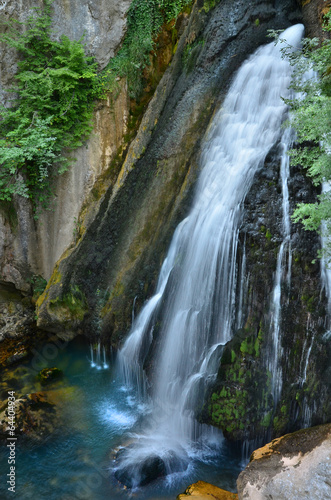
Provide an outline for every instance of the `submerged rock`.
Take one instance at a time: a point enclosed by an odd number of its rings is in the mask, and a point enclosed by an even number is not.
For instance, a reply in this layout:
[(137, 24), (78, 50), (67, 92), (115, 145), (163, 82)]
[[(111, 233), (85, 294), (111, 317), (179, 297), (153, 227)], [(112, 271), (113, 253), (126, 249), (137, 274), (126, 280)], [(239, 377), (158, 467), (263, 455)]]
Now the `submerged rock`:
[(115, 474), (116, 479), (122, 484), (129, 488), (133, 488), (146, 485), (154, 481), (159, 478), (167, 476), (169, 474), (177, 472), (183, 472), (187, 469), (188, 463), (188, 458), (182, 449), (183, 456), (180, 456), (172, 450), (167, 450), (157, 453), (152, 450), (150, 452), (142, 451), (135, 443), (125, 448), (122, 448), (118, 451), (115, 459), (118, 464)]
[(158, 455), (153, 455), (148, 457), (142, 462), (138, 463), (134, 466), (130, 465), (125, 466), (119, 469), (115, 472), (115, 476), (118, 481), (129, 488), (137, 486), (144, 486), (158, 478), (166, 476), (166, 467), (164, 462)]
[(251, 461), (243, 472), (239, 476), (237, 483), (239, 500), (287, 500), (291, 499), (310, 500), (326, 500), (331, 498), (331, 423), (320, 426), (301, 430), (274, 440), (270, 443), (252, 453)]
[(55, 367), (51, 367), (53, 368), (45, 368), (40, 371), (37, 377), (43, 385), (53, 381), (61, 379), (63, 376), (63, 372), (57, 368)]
[[(58, 418), (56, 407), (49, 397), (47, 393), (43, 392), (27, 394), (15, 400), (15, 417), (14, 421), (15, 435), (24, 435), (28, 437), (33, 441), (42, 441), (53, 432), (57, 424)], [(10, 419), (8, 413), (8, 405), (0, 414), (0, 438), (8, 438), (8, 429), (10, 425)]]
[(184, 500), (188, 497), (193, 497), (197, 500), (234, 500), (238, 499), (238, 495), (222, 489), (203, 481), (198, 481), (187, 488), (184, 493), (177, 496), (177, 500)]

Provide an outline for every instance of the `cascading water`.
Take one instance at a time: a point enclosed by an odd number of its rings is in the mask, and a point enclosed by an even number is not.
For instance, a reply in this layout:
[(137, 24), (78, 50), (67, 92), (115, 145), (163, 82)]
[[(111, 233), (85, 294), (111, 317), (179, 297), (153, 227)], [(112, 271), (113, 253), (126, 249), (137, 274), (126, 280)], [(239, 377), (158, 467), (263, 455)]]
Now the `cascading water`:
[(291, 274), (291, 263), (292, 259), (291, 248), (291, 232), (289, 206), (288, 179), (290, 174), (289, 163), (289, 157), (287, 153), (294, 140), (294, 132), (288, 127), (284, 132), (281, 142), (282, 151), (281, 158), (281, 165), (280, 169), (282, 185), (282, 200), (283, 218), (282, 223), (283, 239), (278, 253), (276, 270), (271, 305), (270, 329), (272, 336), (272, 346), (268, 363), (268, 368), (271, 374), (271, 391), (275, 406), (279, 399), (282, 387), (282, 369), (280, 363), (280, 359), (282, 352), (282, 348), (280, 342), (281, 301), (281, 290), (284, 278), (288, 287), (290, 286)]
[[(321, 260), (321, 278), (322, 284), (325, 290), (326, 295), (328, 304), (327, 325), (328, 330), (327, 334), (330, 335), (330, 329), (331, 307), (331, 263), (326, 261), (325, 256)], [(329, 238), (326, 236), (327, 232), (326, 224), (324, 221), (322, 224), (322, 248), (325, 249), (330, 243)], [(322, 188), (323, 194), (329, 193), (331, 189), (331, 186), (329, 182), (324, 182)]]
[(109, 364), (107, 359), (106, 350), (105, 346), (102, 347), (102, 356), (101, 353), (101, 342), (99, 341), (98, 343), (94, 345), (90, 345), (90, 365), (92, 368), (96, 368), (98, 370), (104, 369), (108, 369), (109, 368)]
[[(281, 56), (279, 48), (272, 43), (259, 49), (243, 65), (237, 74), (221, 109), (216, 115), (202, 155), (202, 170), (198, 183), (192, 210), (188, 216), (177, 228), (166, 259), (162, 267), (156, 294), (147, 303), (135, 321), (131, 333), (118, 357), (119, 370), (127, 383), (138, 382), (142, 379), (142, 366), (153, 338), (154, 323), (158, 317), (157, 347), (153, 360), (155, 370), (151, 395), (151, 412), (144, 422), (142, 431), (131, 445), (121, 451), (118, 462), (117, 477), (125, 483), (125, 470), (130, 477), (129, 486), (146, 484), (148, 474), (154, 473), (155, 477), (186, 469), (189, 461), (213, 437), (210, 428), (199, 426), (194, 418), (194, 410), (206, 380), (215, 374), (222, 346), (230, 340), (235, 319), (236, 264), (238, 241), (238, 229), (243, 201), (251, 186), (256, 172), (262, 167), (267, 154), (280, 137), (280, 127), (286, 113), (286, 106), (280, 97), (287, 97), (292, 68)], [(299, 44), (303, 33), (303, 25), (297, 25), (286, 30), (283, 36), (293, 47)]]

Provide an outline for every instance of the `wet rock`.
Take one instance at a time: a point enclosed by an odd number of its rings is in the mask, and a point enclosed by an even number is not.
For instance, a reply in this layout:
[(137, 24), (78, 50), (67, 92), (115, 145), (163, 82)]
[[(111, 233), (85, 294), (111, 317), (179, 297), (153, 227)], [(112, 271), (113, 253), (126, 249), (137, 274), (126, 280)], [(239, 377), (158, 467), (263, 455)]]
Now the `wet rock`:
[[(159, 455), (151, 452), (152, 454), (141, 456), (136, 444), (132, 444), (125, 448), (122, 448), (118, 451), (115, 459), (118, 465), (115, 471), (115, 477), (119, 482), (129, 488), (144, 486), (154, 481), (159, 478), (175, 472), (183, 472), (187, 469), (188, 461), (188, 457), (182, 456), (178, 456), (173, 450), (168, 450)], [(137, 449), (137, 456), (130, 456), (132, 451)]]
[[(42, 441), (48, 436), (54, 432), (58, 422), (58, 415), (56, 407), (47, 394), (43, 392), (27, 394), (26, 395), (16, 399), (14, 408), (15, 416), (14, 422), (15, 430), (15, 435), (23, 435), (34, 441)], [(8, 411), (8, 402), (5, 409), (0, 414), (0, 438), (5, 439), (8, 437), (8, 429), (10, 422)]]
[(0, 288), (0, 342), (6, 338), (15, 338), (31, 333), (31, 330), (35, 324), (35, 312), (30, 300), (25, 300), (23, 303), (23, 297), (16, 289), (16, 294), (12, 293), (9, 285), (4, 288), (3, 284)]
[(53, 368), (45, 368), (38, 373), (37, 377), (43, 385), (47, 384), (54, 381), (61, 379), (63, 376), (63, 372), (57, 368), (55, 367), (51, 367)]
[[(52, 301), (77, 283), (81, 283), (89, 306), (89, 313), (84, 319), (83, 330), (93, 332), (91, 312), (97, 303), (96, 290), (109, 291), (109, 297), (102, 306), (101, 322), (101, 334), (117, 346), (131, 326), (131, 304), (137, 295), (136, 310), (140, 308), (148, 296), (153, 293), (162, 261), (176, 225), (185, 217), (192, 198), (194, 185), (198, 174), (202, 139), (215, 110), (221, 103), (233, 74), (247, 56), (266, 40), (267, 28), (285, 28), (290, 24), (289, 19), (296, 10), (295, 1), (284, 1), (278, 11), (271, 0), (248, 2), (241, 0), (236, 4), (234, 15), (232, 0), (225, 0), (217, 4), (214, 9), (204, 8), (195, 3), (174, 55), (157, 88), (144, 115), (136, 137), (131, 143), (115, 184), (105, 192), (99, 211), (86, 227), (86, 233), (72, 252), (63, 255), (45, 294), (38, 303), (39, 326), (61, 334), (64, 326), (51, 306)], [(260, 21), (258, 29), (253, 21), (259, 17)]]
[(275, 440), (254, 452), (247, 467), (239, 476), (237, 483), (239, 500), (287, 500), (291, 499), (310, 500), (326, 500), (331, 499), (331, 424), (305, 429), (287, 435)]
[(184, 493), (177, 496), (177, 500), (185, 500), (189, 497), (194, 497), (195, 500), (238, 500), (238, 495), (222, 489), (215, 486), (209, 483), (202, 481), (198, 481), (187, 488)]
[(166, 467), (164, 461), (160, 457), (156, 455), (151, 456), (146, 458), (143, 462), (133, 465), (132, 464), (125, 467), (119, 469), (115, 472), (115, 476), (118, 481), (122, 484), (129, 488), (140, 486), (144, 486), (160, 477), (164, 477), (166, 474)]

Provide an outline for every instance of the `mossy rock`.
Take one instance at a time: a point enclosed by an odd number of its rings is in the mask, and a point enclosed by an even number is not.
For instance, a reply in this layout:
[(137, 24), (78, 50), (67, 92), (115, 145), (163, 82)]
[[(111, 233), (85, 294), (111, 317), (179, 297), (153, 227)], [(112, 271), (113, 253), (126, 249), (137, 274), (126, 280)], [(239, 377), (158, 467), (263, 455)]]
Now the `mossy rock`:
[(59, 369), (55, 367), (51, 367), (53, 368), (45, 368), (41, 370), (37, 376), (38, 380), (40, 380), (41, 384), (43, 385), (59, 380), (63, 378), (63, 372)]

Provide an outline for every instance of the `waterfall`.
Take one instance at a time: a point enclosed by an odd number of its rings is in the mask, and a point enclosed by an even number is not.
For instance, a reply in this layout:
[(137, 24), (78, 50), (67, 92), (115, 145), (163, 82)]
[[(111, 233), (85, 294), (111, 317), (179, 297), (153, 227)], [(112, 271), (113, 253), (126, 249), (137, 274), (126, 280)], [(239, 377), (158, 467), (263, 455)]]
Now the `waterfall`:
[[(321, 260), (321, 277), (322, 285), (325, 290), (325, 292), (327, 299), (327, 327), (328, 331), (327, 334), (329, 334), (330, 327), (331, 309), (331, 263), (326, 261), (325, 256), (323, 256)], [(322, 239), (321, 237), (322, 249), (325, 250), (327, 246), (330, 242), (328, 237), (326, 236), (327, 232), (326, 224), (324, 221), (322, 224)], [(323, 194), (328, 193), (331, 189), (330, 182), (324, 182), (322, 186), (322, 190)]]
[[(281, 144), (282, 149), (280, 170), (282, 185), (282, 213), (283, 211), (282, 224), (283, 239), (278, 253), (274, 284), (271, 303), (270, 329), (272, 337), (272, 343), (271, 350), (268, 361), (268, 368), (271, 374), (271, 391), (275, 407), (278, 402), (282, 387), (282, 369), (280, 363), (282, 352), (280, 340), (281, 301), (283, 279), (286, 275), (286, 284), (289, 289), (291, 278), (291, 264), (292, 260), (291, 245), (291, 232), (289, 206), (288, 179), (290, 174), (289, 163), (289, 157), (287, 153), (294, 140), (294, 133), (291, 128), (287, 128), (284, 132), (282, 137)], [(286, 263), (286, 256), (287, 258), (287, 266)]]
[[(146, 304), (134, 322), (131, 332), (118, 357), (119, 370), (127, 384), (140, 383), (142, 366), (155, 335), (157, 339), (153, 360), (154, 373), (151, 394), (152, 409), (135, 441), (121, 453), (117, 473), (119, 479), (123, 478), (122, 472), (127, 470), (130, 477), (130, 487), (145, 483), (145, 472), (151, 470), (151, 459), (159, 475), (184, 471), (195, 453), (204, 453), (204, 447), (215, 438), (207, 426), (199, 426), (194, 417), (194, 412), (203, 392), (206, 380), (215, 375), (223, 346), (231, 339), (232, 329), (236, 322), (235, 299), (237, 272), (238, 227), (240, 220), (243, 202), (252, 184), (256, 173), (263, 165), (267, 154), (280, 138), (280, 126), (286, 114), (286, 106), (281, 98), (288, 96), (288, 88), (291, 78), (291, 67), (281, 56), (279, 48), (272, 43), (258, 49), (242, 66), (235, 77), (221, 110), (215, 116), (202, 153), (202, 169), (197, 185), (192, 208), (188, 216), (176, 229), (167, 258), (162, 267), (156, 293)], [(283, 36), (294, 47), (300, 42), (303, 31), (302, 24), (287, 29)], [(154, 332), (156, 317), (159, 321), (157, 334)]]
[(104, 345), (102, 348), (102, 356), (101, 353), (101, 343), (99, 340), (98, 343), (94, 344), (95, 345), (90, 344), (90, 364), (91, 368), (95, 368), (98, 370), (104, 369), (108, 369), (109, 368), (109, 364), (107, 358), (106, 349)]

